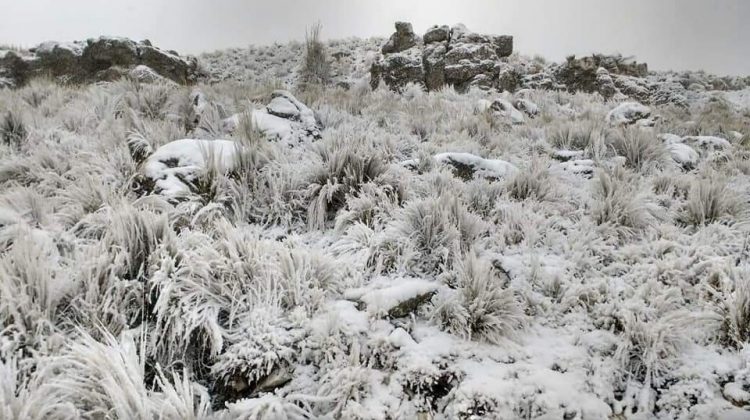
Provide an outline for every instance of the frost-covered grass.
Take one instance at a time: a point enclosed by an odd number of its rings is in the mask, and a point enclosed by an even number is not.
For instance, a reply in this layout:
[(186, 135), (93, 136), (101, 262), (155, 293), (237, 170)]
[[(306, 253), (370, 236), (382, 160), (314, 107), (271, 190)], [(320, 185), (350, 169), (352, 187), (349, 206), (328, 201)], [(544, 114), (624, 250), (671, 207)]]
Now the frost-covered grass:
[[(267, 140), (246, 120), (229, 136), (222, 131), (221, 120), (268, 102), (270, 91), (293, 82), (303, 55), (299, 44), (222, 52), (204, 56), (218, 80), (243, 68), (251, 77), (192, 87), (124, 82), (65, 88), (43, 80), (0, 95), (0, 418), (108, 418), (231, 419), (360, 418), (546, 418), (553, 419), (654, 418), (727, 418), (747, 414), (735, 397), (750, 388), (750, 285), (750, 230), (747, 217), (750, 182), (747, 111), (725, 104), (722, 94), (709, 92), (685, 109), (654, 105), (651, 114), (660, 116), (654, 127), (617, 127), (605, 124), (606, 114), (617, 105), (596, 95), (527, 91), (511, 95), (472, 89), (464, 95), (447, 88), (430, 94), (410, 85), (400, 94), (369, 87), (362, 71), (378, 42), (356, 40), (327, 44), (335, 72), (348, 72), (351, 89), (314, 87), (293, 93), (314, 110), (324, 127), (321, 140), (294, 145)], [(187, 139), (235, 141), (220, 157), (194, 153), (200, 176), (177, 198), (144, 193), (148, 156), (172, 140)], [(518, 169), (497, 177), (462, 176), (472, 165), (452, 166), (432, 157), (443, 153), (504, 161)], [(527, 99), (539, 107), (539, 115), (518, 125), (479, 106), (501, 96)], [(696, 151), (697, 161), (690, 169), (672, 160), (659, 134), (671, 133)]]

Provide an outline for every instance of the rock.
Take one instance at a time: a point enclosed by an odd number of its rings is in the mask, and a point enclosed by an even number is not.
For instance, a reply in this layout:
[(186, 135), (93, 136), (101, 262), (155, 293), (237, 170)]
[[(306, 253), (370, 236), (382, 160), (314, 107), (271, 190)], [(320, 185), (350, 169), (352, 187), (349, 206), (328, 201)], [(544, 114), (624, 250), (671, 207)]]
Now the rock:
[(595, 170), (595, 164), (593, 160), (587, 159), (577, 159), (560, 163), (560, 167), (564, 170), (562, 171), (570, 172), (577, 175), (582, 175), (588, 178), (592, 178)]
[(584, 152), (579, 150), (569, 150), (563, 149), (561, 150), (556, 150), (552, 153), (552, 157), (557, 160), (564, 162), (570, 161), (579, 158), (577, 159), (583, 158)]
[(490, 107), (491, 110), (500, 115), (504, 117), (509, 118), (512, 124), (523, 124), (525, 121), (523, 114), (517, 109), (508, 101), (502, 98), (495, 98)]
[(414, 33), (411, 24), (407, 22), (396, 22), (395, 25), (396, 32), (392, 34), (386, 44), (382, 46), (381, 51), (383, 54), (387, 54), (400, 52), (410, 48), (417, 44), (417, 37)]
[(463, 91), (472, 86), (488, 89), (497, 87), (499, 71), (505, 69), (503, 84), (511, 90), (515, 89), (516, 75), (508, 72), (506, 63), (500, 63), (500, 58), (512, 54), (513, 40), (511, 36), (503, 35), (498, 36), (477, 34), (470, 31), (463, 25), (456, 25), (450, 29), (446, 26), (432, 26), (425, 34), (422, 46), (408, 24), (397, 23), (397, 30), (383, 47), (383, 57), (371, 65), (371, 87), (376, 88), (382, 80), (393, 90), (398, 91), (408, 83), (420, 83), (428, 90), (439, 89), (446, 84), (454, 86), (458, 91)]
[(392, 90), (399, 91), (408, 83), (424, 83), (424, 69), (422, 63), (422, 58), (418, 50), (415, 48), (402, 52), (390, 54), (377, 62), (371, 67), (371, 88), (376, 88), (381, 80)]
[(606, 119), (607, 122), (613, 125), (628, 125), (633, 124), (642, 119), (648, 118), (651, 114), (650, 108), (637, 102), (624, 102), (613, 109), (607, 114)]
[(438, 42), (445, 42), (449, 41), (450, 37), (450, 29), (447, 25), (437, 26), (439, 25), (434, 25), (425, 32), (423, 37), (423, 41), (425, 45)]
[(539, 114), (539, 110), (538, 106), (534, 103), (526, 99), (518, 98), (513, 101), (513, 105), (515, 108), (531, 118), (535, 118)]
[(285, 366), (281, 367), (277, 367), (267, 376), (258, 382), (249, 397), (257, 397), (259, 394), (272, 392), (290, 382), (293, 378), (292, 373), (288, 367)]
[(183, 58), (170, 52), (166, 52), (151, 46), (144, 45), (138, 47), (139, 57), (139, 63), (146, 65), (161, 75), (174, 81), (181, 84), (190, 84), (197, 81), (197, 60), (191, 57)]
[(445, 56), (447, 49), (445, 45), (440, 43), (435, 43), (425, 47), (422, 59), (423, 65), (425, 87), (429, 90), (436, 90), (441, 88), (445, 83)]
[(684, 169), (689, 170), (693, 169), (696, 165), (699, 158), (699, 154), (694, 149), (687, 145), (682, 143), (671, 143), (665, 145), (667, 150), (674, 161), (682, 166)]
[[(594, 54), (596, 55), (578, 58), (571, 56), (567, 58), (565, 63), (561, 64), (554, 72), (557, 81), (565, 85), (568, 91), (572, 92), (581, 91), (589, 93), (597, 92), (600, 89), (599, 68), (603, 68), (611, 75), (617, 75), (632, 76), (642, 78), (648, 73), (646, 63), (636, 63), (626, 59), (619, 55), (611, 56), (602, 55)], [(605, 77), (601, 81), (606, 81)], [(605, 87), (605, 92), (609, 89)]]
[(727, 140), (723, 138), (715, 136), (686, 136), (682, 138), (682, 142), (692, 144), (699, 148), (703, 150), (710, 151), (715, 151), (727, 149), (731, 148), (731, 143)]
[(283, 90), (277, 90), (271, 93), (271, 102), (263, 109), (257, 109), (249, 112), (232, 115), (222, 121), (222, 130), (227, 133), (233, 133), (240, 125), (243, 118), (249, 118), (254, 127), (261, 131), (269, 140), (281, 141), (293, 145), (305, 141), (314, 141), (320, 139), (322, 126), (315, 116), (313, 111), (287, 91)]
[(115, 66), (124, 67), (130, 67), (139, 64), (138, 44), (130, 39), (115, 37), (100, 37), (100, 38), (87, 40), (87, 45), (83, 50), (81, 56), (82, 64), (87, 68), (88, 72), (93, 73)]
[(282, 96), (279, 96), (272, 99), (270, 103), (266, 107), (269, 114), (271, 114), (281, 118), (294, 119), (299, 118), (299, 111), (297, 107), (290, 101), (286, 98)]
[(140, 166), (139, 171), (141, 184), (139, 189), (143, 192), (148, 193), (153, 192), (169, 198), (178, 198), (190, 193), (194, 182), (207, 165), (207, 159), (210, 155), (215, 159), (214, 163), (219, 171), (229, 171), (234, 169), (237, 146), (235, 142), (228, 140), (208, 140), (183, 139), (173, 141), (162, 146), (148, 156)]
[(472, 154), (466, 153), (449, 152), (445, 153), (436, 154), (433, 159), (440, 164), (452, 166), (454, 176), (467, 181), (477, 178), (482, 178), (490, 180), (498, 180), (516, 172), (517, 168), (509, 162), (497, 159), (485, 159)]
[(614, 83), (614, 82), (608, 71), (604, 67), (599, 67), (596, 72), (596, 82), (598, 85), (598, 92), (606, 99), (610, 99), (615, 96), (618, 92), (618, 90)]
[(722, 391), (723, 397), (733, 404), (737, 406), (742, 407), (750, 404), (750, 392), (744, 390), (741, 384), (736, 382), (728, 382), (724, 387)]
[(420, 306), (429, 301), (438, 289), (437, 283), (422, 279), (396, 279), (374, 284), (365, 290), (350, 291), (349, 297), (354, 297), (365, 306), (367, 312), (376, 316), (386, 316), (390, 318), (402, 318), (418, 310)]
[(160, 76), (182, 84), (194, 83), (199, 78), (197, 60), (190, 57), (181, 57), (154, 47), (148, 42), (139, 43), (126, 38), (108, 37), (101, 37), (83, 42), (66, 43), (49, 41), (29, 50), (29, 55), (20, 56), (14, 53), (0, 55), (0, 76), (12, 80), (15, 86), (21, 86), (33, 77), (50, 76), (61, 82), (82, 83), (116, 80), (124, 76), (133, 76), (137, 80), (143, 79), (147, 82), (152, 82), (155, 78), (140, 66), (146, 66)]
[(132, 69), (128, 72), (128, 76), (133, 79), (139, 82), (144, 83), (155, 83), (159, 82), (166, 83), (174, 83), (174, 82), (162, 76), (149, 67), (145, 65), (138, 65)]
[(510, 56), (513, 52), (513, 37), (509, 35), (498, 35), (494, 36), (490, 36), (490, 38), (495, 47), (496, 54), (501, 58)]
[(514, 92), (517, 90), (521, 83), (521, 79), (518, 72), (510, 65), (506, 63), (499, 63), (498, 70), (497, 88), (501, 91)]

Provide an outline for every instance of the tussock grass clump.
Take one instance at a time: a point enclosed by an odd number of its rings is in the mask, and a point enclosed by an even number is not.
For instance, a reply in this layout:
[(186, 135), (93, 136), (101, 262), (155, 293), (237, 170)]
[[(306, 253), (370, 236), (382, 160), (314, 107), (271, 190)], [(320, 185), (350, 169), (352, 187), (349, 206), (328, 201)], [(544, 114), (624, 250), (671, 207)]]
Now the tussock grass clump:
[(504, 339), (513, 337), (524, 325), (525, 319), (523, 308), (512, 291), (508, 288), (507, 277), (493, 267), (488, 260), (480, 258), (473, 251), (468, 253), (465, 258), (455, 269), (457, 288), (455, 292), (440, 294), (432, 316), (445, 330), (471, 340), (499, 343)]
[(570, 150), (585, 150), (591, 147), (597, 137), (601, 135), (602, 125), (598, 123), (589, 122), (584, 123), (568, 124), (558, 125), (548, 136), (548, 140), (551, 146), (557, 149)]
[(645, 197), (639, 190), (639, 183), (635, 175), (619, 167), (612, 172), (600, 171), (593, 182), (594, 194), (594, 200), (592, 208), (592, 216), (596, 224), (613, 226), (621, 234), (627, 236), (642, 231), (652, 225), (654, 219)]
[(728, 187), (726, 180), (717, 174), (711, 174), (704, 178), (693, 181), (687, 196), (687, 200), (680, 215), (680, 220), (684, 223), (695, 226), (699, 226), (721, 221), (730, 222), (743, 214), (743, 205), (737, 197), (737, 193)]
[(26, 138), (28, 134), (28, 128), (18, 112), (8, 111), (0, 119), (0, 139), (2, 139), (3, 143), (9, 146), (16, 147), (20, 146), (21, 144)]
[[(435, 273), (445, 269), (450, 269), (487, 229), (487, 225), (477, 216), (470, 212), (458, 197), (452, 197), (446, 194), (436, 198), (430, 198), (408, 202), (397, 214), (394, 223), (390, 228), (387, 242), (399, 243), (400, 257), (412, 272)], [(384, 255), (389, 253), (383, 250)]]
[(666, 150), (662, 142), (653, 135), (638, 128), (627, 128), (609, 132), (607, 139), (607, 143), (617, 154), (626, 158), (626, 165), (631, 168), (641, 171), (662, 165), (664, 163), (667, 156)]
[(370, 141), (364, 138), (360, 138), (347, 141), (329, 141), (317, 150), (323, 164), (312, 174), (310, 184), (307, 190), (309, 199), (308, 216), (308, 225), (312, 228), (322, 228), (327, 220), (345, 205), (347, 194), (356, 194), (363, 184), (370, 182), (383, 182), (382, 176), (386, 173), (387, 167), (381, 154)]
[(512, 199), (521, 201), (532, 198), (537, 200), (542, 201), (552, 198), (554, 191), (553, 180), (546, 166), (541, 161), (534, 161), (529, 167), (517, 172), (506, 184), (506, 189), (509, 195)]
[(324, 86), (330, 84), (331, 75), (331, 71), (325, 47), (321, 39), (322, 24), (316, 23), (306, 32), (305, 41), (305, 52), (304, 61), (300, 73), (300, 84), (303, 90), (314, 85)]

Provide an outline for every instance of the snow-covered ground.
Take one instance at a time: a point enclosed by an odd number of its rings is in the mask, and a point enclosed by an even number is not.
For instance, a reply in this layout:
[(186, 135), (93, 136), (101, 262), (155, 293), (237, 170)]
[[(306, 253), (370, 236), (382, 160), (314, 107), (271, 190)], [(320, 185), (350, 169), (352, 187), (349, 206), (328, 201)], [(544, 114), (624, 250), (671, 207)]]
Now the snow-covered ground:
[[(748, 222), (750, 172), (748, 92), (705, 92), (691, 97), (688, 108), (604, 101), (600, 95), (530, 90), (516, 95), (472, 89), (461, 95), (449, 88), (429, 93), (408, 85), (401, 94), (368, 87), (367, 70), (379, 42), (351, 40), (328, 46), (341, 86), (301, 92), (293, 88), (302, 45), (279, 45), (205, 54), (214, 83), (191, 87), (123, 81), (67, 88), (39, 80), (17, 90), (0, 90), (0, 419), (86, 418), (251, 419), (341, 418), (348, 419), (674, 419), (740, 419), (750, 417), (750, 226)], [(262, 127), (262, 113), (284, 134)]]

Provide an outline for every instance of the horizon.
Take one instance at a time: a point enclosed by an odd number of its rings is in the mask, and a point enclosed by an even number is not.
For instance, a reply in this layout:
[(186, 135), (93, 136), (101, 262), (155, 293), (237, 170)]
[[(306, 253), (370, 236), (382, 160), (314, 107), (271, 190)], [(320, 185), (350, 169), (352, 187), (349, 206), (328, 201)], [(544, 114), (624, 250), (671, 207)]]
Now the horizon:
[(594, 0), (578, 0), (571, 2), (536, 1), (525, 4), (517, 1), (497, 2), (478, 0), (459, 6), (445, 2), (430, 3), (422, 1), (400, 4), (396, 1), (347, 3), (337, 0), (327, 0), (313, 4), (282, 0), (271, 5), (235, 0), (219, 0), (208, 5), (196, 0), (164, 0), (153, 2), (138, 0), (120, 5), (92, 0), (73, 0), (62, 7), (52, 0), (37, 0), (3, 5), (7, 18), (0, 30), (0, 43), (29, 48), (50, 40), (67, 42), (107, 35), (128, 37), (135, 40), (148, 39), (161, 48), (175, 50), (182, 54), (198, 55), (221, 50), (304, 40), (305, 30), (318, 21), (322, 23), (324, 40), (355, 38), (387, 38), (393, 31), (394, 21), (402, 20), (411, 23), (419, 36), (431, 25), (464, 23), (469, 29), (481, 33), (514, 35), (514, 50), (524, 56), (541, 56), (550, 61), (560, 62), (568, 55), (582, 56), (596, 53), (632, 56), (657, 71), (703, 71), (719, 75), (750, 76), (750, 55), (743, 53), (745, 39), (750, 39), (750, 27), (744, 24), (750, 17), (750, 3), (734, 0), (708, 4), (695, 0), (682, 1), (670, 0), (653, 4), (645, 0), (639, 0), (626, 4), (602, 4)]

